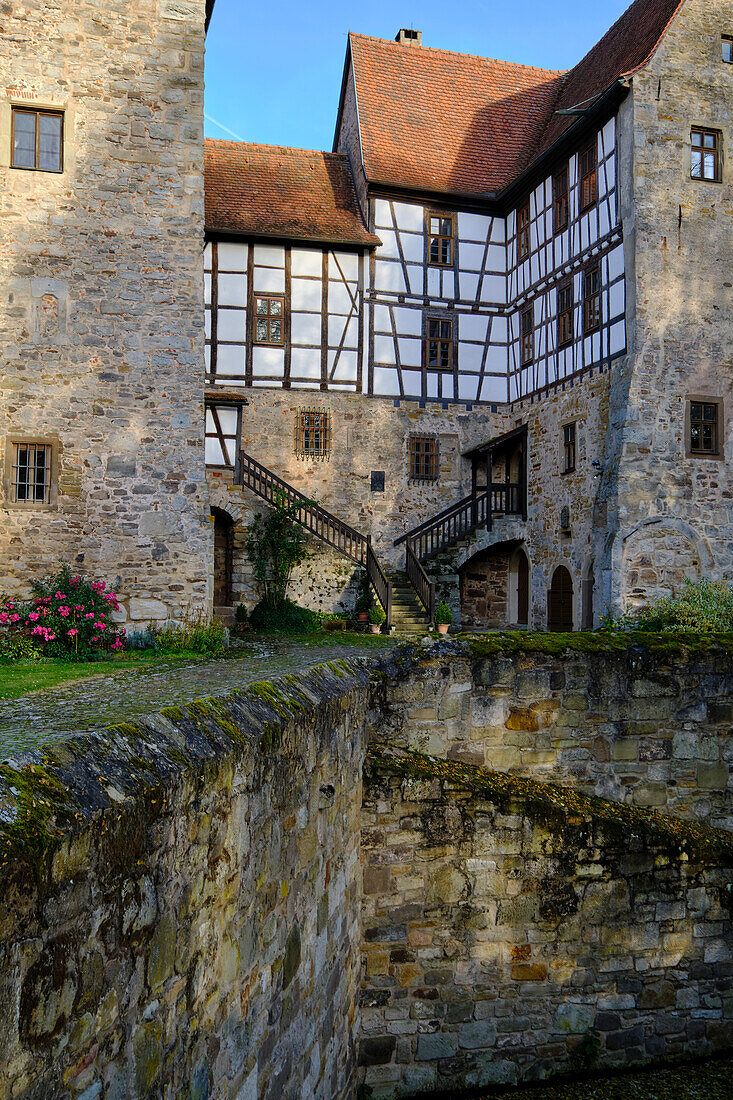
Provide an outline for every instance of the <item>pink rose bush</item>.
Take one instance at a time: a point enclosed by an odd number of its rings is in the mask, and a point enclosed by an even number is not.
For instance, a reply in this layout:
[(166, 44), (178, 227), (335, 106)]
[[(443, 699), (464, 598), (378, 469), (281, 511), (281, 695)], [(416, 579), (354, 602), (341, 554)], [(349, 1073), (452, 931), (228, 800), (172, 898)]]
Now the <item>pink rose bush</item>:
[(8, 597), (0, 597), (0, 659), (12, 659), (37, 655), (87, 660), (109, 651), (118, 652), (124, 648), (123, 637), (108, 617), (119, 605), (114, 591), (108, 590), (105, 581), (90, 581), (82, 575), (73, 573), (70, 566), (64, 565), (54, 577), (32, 583), (33, 598), (24, 604)]

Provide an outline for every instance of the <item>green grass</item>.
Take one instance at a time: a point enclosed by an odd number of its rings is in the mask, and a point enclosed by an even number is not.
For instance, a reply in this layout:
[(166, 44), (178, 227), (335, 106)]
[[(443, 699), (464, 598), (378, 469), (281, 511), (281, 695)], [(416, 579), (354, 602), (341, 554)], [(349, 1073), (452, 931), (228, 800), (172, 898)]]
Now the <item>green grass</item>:
[(118, 657), (90, 662), (75, 662), (59, 659), (24, 660), (5, 663), (0, 661), (0, 700), (16, 698), (35, 691), (49, 689), (65, 683), (82, 680), (91, 677), (118, 673), (130, 668), (148, 668), (164, 662), (199, 659), (202, 655), (188, 652), (154, 655), (143, 651), (126, 653)]

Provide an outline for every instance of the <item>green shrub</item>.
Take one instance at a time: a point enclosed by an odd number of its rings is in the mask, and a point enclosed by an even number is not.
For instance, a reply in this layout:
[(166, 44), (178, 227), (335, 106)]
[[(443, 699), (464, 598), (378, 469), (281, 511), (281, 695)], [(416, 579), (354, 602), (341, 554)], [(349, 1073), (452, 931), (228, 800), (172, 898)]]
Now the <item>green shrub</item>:
[(266, 600), (262, 600), (252, 611), (250, 617), (250, 623), (253, 629), (262, 632), (299, 633), (318, 633), (321, 628), (321, 618), (317, 613), (297, 605), (286, 598), (279, 607), (275, 607)]
[(180, 626), (176, 625), (165, 626), (161, 628), (151, 623), (148, 629), (157, 652), (162, 653), (192, 652), (210, 655), (218, 655), (226, 650), (228, 642), (228, 633), (223, 624), (215, 620), (210, 621), (202, 615), (187, 617)]
[(452, 623), (453, 615), (450, 607), (445, 601), (440, 601), (435, 609), (434, 618), (435, 624), (438, 625), (448, 624)]
[(30, 638), (21, 633), (12, 634), (4, 631), (0, 636), (0, 662), (4, 662), (28, 659), (39, 659), (41, 654)]
[(271, 509), (255, 517), (248, 529), (246, 548), (264, 602), (277, 609), (285, 602), (288, 583), (293, 569), (308, 558), (306, 531), (298, 522), (298, 517), (305, 504), (314, 504), (314, 501), (288, 503), (285, 493), (279, 490), (274, 495)]
[(662, 631), (710, 632), (722, 632), (733, 631), (733, 587), (726, 581), (712, 581), (705, 579), (698, 582), (692, 582), (686, 579), (681, 589), (673, 596), (659, 599), (635, 613), (626, 615), (617, 625), (621, 627), (651, 632)]
[(374, 625), (382, 625), (386, 620), (386, 613), (380, 605), (375, 605), (369, 609), (368, 618), (369, 616), (369, 622)]

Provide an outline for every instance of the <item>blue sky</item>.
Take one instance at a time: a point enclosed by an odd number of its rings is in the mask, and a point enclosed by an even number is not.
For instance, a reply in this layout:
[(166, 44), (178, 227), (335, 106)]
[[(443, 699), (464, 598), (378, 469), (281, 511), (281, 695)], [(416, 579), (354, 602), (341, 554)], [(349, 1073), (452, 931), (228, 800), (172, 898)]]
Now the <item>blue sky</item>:
[(205, 112), (207, 136), (329, 150), (332, 145), (348, 31), (392, 39), (401, 25), (422, 30), (424, 45), (556, 69), (567, 69), (580, 59), (627, 7), (631, 0), (566, 0), (561, 7), (543, 0), (433, 0), (405, 0), (400, 4), (379, 0), (357, 6), (329, 0), (313, 0), (309, 3), (281, 0), (280, 4), (253, 3), (249, 0), (217, 0), (207, 39)]

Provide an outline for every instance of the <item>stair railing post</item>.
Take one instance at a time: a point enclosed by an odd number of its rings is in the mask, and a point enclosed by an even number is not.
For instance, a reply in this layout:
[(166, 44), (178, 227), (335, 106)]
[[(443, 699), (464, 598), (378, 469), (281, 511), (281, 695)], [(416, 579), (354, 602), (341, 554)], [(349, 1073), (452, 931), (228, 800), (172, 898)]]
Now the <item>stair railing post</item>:
[(387, 631), (391, 631), (392, 619), (392, 594), (393, 586), (390, 580), (387, 585), (387, 598), (386, 619)]
[(429, 601), (430, 605), (429, 610), (429, 620), (432, 625), (434, 623), (436, 590), (436, 582), (431, 580), (430, 585), (430, 594)]

